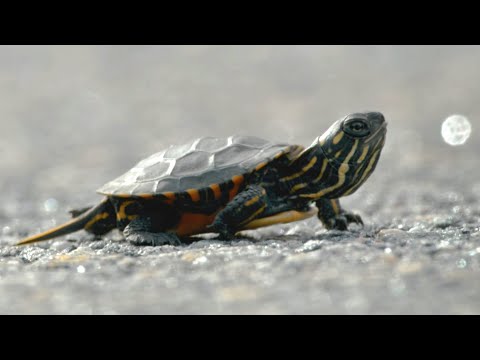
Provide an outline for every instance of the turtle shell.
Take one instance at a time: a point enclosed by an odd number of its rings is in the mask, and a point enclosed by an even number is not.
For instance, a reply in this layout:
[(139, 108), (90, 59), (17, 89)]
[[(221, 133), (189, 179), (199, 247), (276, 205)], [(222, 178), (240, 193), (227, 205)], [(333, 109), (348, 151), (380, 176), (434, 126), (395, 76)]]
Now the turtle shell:
[(244, 175), (262, 167), (275, 158), (289, 152), (293, 148), (289, 144), (281, 143), (273, 143), (257, 137), (249, 136), (233, 136), (226, 138), (203, 137), (183, 145), (174, 145), (141, 161), (126, 173), (102, 186), (96, 192), (109, 196), (131, 196), (154, 195), (166, 192), (181, 192), (191, 189), (198, 189), (206, 187), (212, 184), (219, 184), (230, 180), (233, 176)]

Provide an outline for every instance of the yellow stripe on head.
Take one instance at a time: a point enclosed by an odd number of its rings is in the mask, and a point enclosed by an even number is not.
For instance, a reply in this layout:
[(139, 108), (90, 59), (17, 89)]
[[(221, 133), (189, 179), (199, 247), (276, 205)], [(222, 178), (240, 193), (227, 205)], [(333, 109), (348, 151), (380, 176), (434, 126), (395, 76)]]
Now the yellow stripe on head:
[(360, 179), (352, 188), (347, 191), (344, 195), (348, 195), (350, 194), (357, 189), (363, 182), (368, 175), (372, 172), (372, 168), (374, 165), (379, 154), (379, 149), (373, 153), (373, 154), (367, 166)]
[(356, 171), (355, 170), (354, 176), (352, 180), (353, 182), (357, 182), (355, 181), (362, 170), (363, 169), (365, 169), (365, 164), (361, 164), (363, 165), (360, 165)]
[(281, 179), (282, 182), (289, 181), (301, 176), (314, 166), (317, 161), (317, 157), (315, 155), (309, 162), (309, 163), (302, 168), (302, 170), (287, 177)]
[(299, 183), (301, 184), (296, 184), (295, 187), (294, 185), (290, 191), (291, 194), (295, 192), (300, 189), (304, 188), (309, 184), (303, 183)]
[(321, 170), (318, 176), (314, 179), (313, 183), (316, 183), (322, 179), (320, 178), (322, 178), (328, 163), (328, 159), (326, 157), (323, 161)]
[(344, 133), (345, 132), (341, 131), (333, 138), (333, 141), (332, 141), (334, 145), (338, 144), (341, 140), (343, 137)]
[(369, 148), (369, 146), (367, 145), (365, 145), (361, 155), (358, 159), (357, 162), (359, 164), (364, 160), (367, 155)]
[(348, 162), (354, 154), (358, 145), (358, 138), (354, 143), (351, 150), (345, 159), (345, 162), (341, 164), (338, 170), (338, 182), (330, 187), (323, 189), (316, 193), (312, 194), (301, 194), (298, 196), (306, 198), (317, 199), (339, 188), (344, 184), (346, 175), (349, 169), (349, 165)]

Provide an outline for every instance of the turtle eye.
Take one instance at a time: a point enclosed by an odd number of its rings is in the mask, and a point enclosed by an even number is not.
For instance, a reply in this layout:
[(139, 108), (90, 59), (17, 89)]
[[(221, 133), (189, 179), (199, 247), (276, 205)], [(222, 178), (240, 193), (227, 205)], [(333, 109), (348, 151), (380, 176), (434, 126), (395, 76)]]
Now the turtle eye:
[(355, 137), (363, 137), (369, 135), (370, 133), (369, 125), (368, 124), (365, 120), (361, 119), (350, 119), (344, 123), (343, 130), (348, 134)]

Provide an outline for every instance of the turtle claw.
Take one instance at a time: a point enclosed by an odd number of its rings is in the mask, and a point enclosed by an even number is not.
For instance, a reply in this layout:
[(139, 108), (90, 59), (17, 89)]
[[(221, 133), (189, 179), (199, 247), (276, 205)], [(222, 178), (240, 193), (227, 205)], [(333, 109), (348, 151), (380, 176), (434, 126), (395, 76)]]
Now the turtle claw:
[(231, 229), (226, 225), (222, 223), (219, 223), (215, 222), (210, 225), (207, 226), (207, 229), (212, 232), (220, 234), (214, 239), (217, 240), (231, 240), (235, 238), (235, 233), (231, 231)]
[(352, 213), (348, 212), (344, 212), (330, 219), (325, 223), (325, 227), (329, 230), (334, 230), (332, 229), (343, 231), (347, 230), (349, 224), (354, 223), (362, 226), (363, 228), (364, 224), (363, 221), (359, 215)]
[(221, 232), (223, 233), (219, 233), (219, 235), (214, 239), (216, 240), (220, 240), (224, 241), (233, 240), (235, 237), (235, 235), (229, 232)]
[(351, 223), (355, 223), (361, 225), (363, 228), (364, 224), (362, 218), (358, 214), (347, 212), (343, 213), (343, 214), (349, 224)]

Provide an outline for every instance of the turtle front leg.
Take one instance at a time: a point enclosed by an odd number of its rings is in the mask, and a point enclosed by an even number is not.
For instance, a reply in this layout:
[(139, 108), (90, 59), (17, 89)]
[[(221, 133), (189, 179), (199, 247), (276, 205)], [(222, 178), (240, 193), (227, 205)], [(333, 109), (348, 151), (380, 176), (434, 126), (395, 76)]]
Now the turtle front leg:
[(123, 233), (127, 241), (134, 245), (145, 246), (177, 245), (181, 245), (181, 242), (179, 238), (176, 234), (167, 232), (152, 232), (153, 226), (151, 217), (145, 217), (141, 216), (132, 220), (124, 229)]
[(219, 238), (228, 240), (234, 238), (236, 232), (244, 226), (255, 219), (264, 212), (267, 204), (267, 197), (265, 189), (263, 187), (256, 185), (252, 185), (247, 187), (241, 192), (236, 195), (227, 205), (223, 210), (218, 213), (213, 222), (208, 228), (215, 232), (219, 233)]
[(356, 214), (346, 211), (341, 207), (338, 199), (321, 199), (316, 201), (316, 205), (319, 211), (317, 216), (323, 224), (326, 229), (347, 230), (350, 223), (354, 223), (359, 224), (363, 226), (363, 222), (360, 216)]

